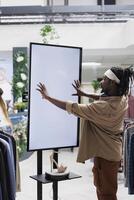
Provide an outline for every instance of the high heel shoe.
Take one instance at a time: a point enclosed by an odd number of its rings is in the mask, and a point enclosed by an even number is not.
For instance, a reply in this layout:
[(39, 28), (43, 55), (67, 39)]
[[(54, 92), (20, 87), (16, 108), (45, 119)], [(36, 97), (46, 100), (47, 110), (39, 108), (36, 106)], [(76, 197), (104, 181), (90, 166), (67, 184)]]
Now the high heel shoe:
[(52, 173), (53, 171), (53, 163), (55, 163), (57, 170), (58, 173), (64, 173), (66, 171), (67, 167), (68, 166), (63, 166), (61, 163), (60, 167), (58, 164), (53, 158), (54, 153), (59, 153), (57, 152), (53, 152), (50, 156), (51, 170)]

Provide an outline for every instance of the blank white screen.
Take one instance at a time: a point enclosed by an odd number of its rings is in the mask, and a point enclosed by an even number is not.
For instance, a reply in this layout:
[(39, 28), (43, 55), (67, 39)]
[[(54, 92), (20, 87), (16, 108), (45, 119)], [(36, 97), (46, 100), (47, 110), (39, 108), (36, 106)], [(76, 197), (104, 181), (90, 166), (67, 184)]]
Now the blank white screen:
[(42, 99), (40, 93), (36, 90), (38, 82), (41, 82), (45, 84), (49, 94), (53, 97), (63, 100), (71, 100), (77, 102), (78, 98), (71, 95), (75, 92), (71, 84), (76, 80), (80, 78), (80, 68), (81, 48), (73, 47), (69, 47), (54, 45), (50, 45), (31, 43), (30, 48), (30, 87), (29, 92), (30, 96), (29, 113), (29, 123), (28, 149), (30, 150), (47, 149), (56, 148), (78, 146), (78, 120), (76, 116), (70, 115), (65, 111), (58, 108), (45, 100)]

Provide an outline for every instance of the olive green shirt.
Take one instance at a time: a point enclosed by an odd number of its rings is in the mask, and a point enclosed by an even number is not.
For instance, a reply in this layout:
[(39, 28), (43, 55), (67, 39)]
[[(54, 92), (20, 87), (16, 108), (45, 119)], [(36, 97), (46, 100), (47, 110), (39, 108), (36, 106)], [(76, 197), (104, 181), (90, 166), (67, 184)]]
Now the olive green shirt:
[(116, 96), (108, 97), (101, 97), (100, 100), (94, 102), (90, 104), (81, 104), (69, 102), (67, 102), (66, 106), (66, 110), (70, 113), (71, 113), (81, 118), (82, 118), (81, 133), (81, 139), (80, 144), (77, 161), (79, 162), (83, 162), (91, 158), (95, 157), (99, 157), (112, 161), (120, 161), (122, 156), (122, 138), (121, 134), (123, 131), (123, 123), (125, 114), (128, 106), (127, 103), (128, 102), (127, 97), (123, 96), (122, 97)]

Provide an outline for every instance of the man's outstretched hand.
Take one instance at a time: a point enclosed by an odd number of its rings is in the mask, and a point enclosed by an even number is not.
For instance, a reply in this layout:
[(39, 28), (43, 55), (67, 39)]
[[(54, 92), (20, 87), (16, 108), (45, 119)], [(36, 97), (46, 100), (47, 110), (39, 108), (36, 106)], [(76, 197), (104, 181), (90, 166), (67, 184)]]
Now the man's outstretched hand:
[(48, 99), (48, 93), (46, 88), (44, 84), (43, 83), (39, 83), (38, 85), (37, 83), (37, 89), (40, 93), (41, 94), (43, 99)]
[(80, 82), (79, 80), (74, 80), (74, 83), (72, 85), (76, 91), (77, 92), (71, 95), (76, 96), (84, 96), (86, 94), (81, 90), (80, 85), (81, 87)]
[(66, 104), (67, 102), (59, 100), (60, 99), (56, 99), (49, 96), (46, 88), (44, 84), (40, 82), (41, 83), (37, 84), (37, 89), (40, 93), (42, 96), (42, 98), (47, 100), (51, 103), (60, 108), (64, 110), (66, 110)]

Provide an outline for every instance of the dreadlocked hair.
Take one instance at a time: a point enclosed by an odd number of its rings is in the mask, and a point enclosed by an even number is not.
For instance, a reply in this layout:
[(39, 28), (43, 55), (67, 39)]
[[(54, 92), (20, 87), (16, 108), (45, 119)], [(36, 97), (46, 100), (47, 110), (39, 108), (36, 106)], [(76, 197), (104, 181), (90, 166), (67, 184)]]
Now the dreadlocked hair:
[(117, 84), (118, 88), (118, 93), (121, 97), (123, 95), (127, 96), (129, 92), (129, 88), (130, 88), (134, 80), (134, 74), (132, 66), (129, 67), (124, 69), (123, 69), (119, 67), (112, 67), (111, 70), (117, 77), (120, 81), (120, 82), (121, 83)]

